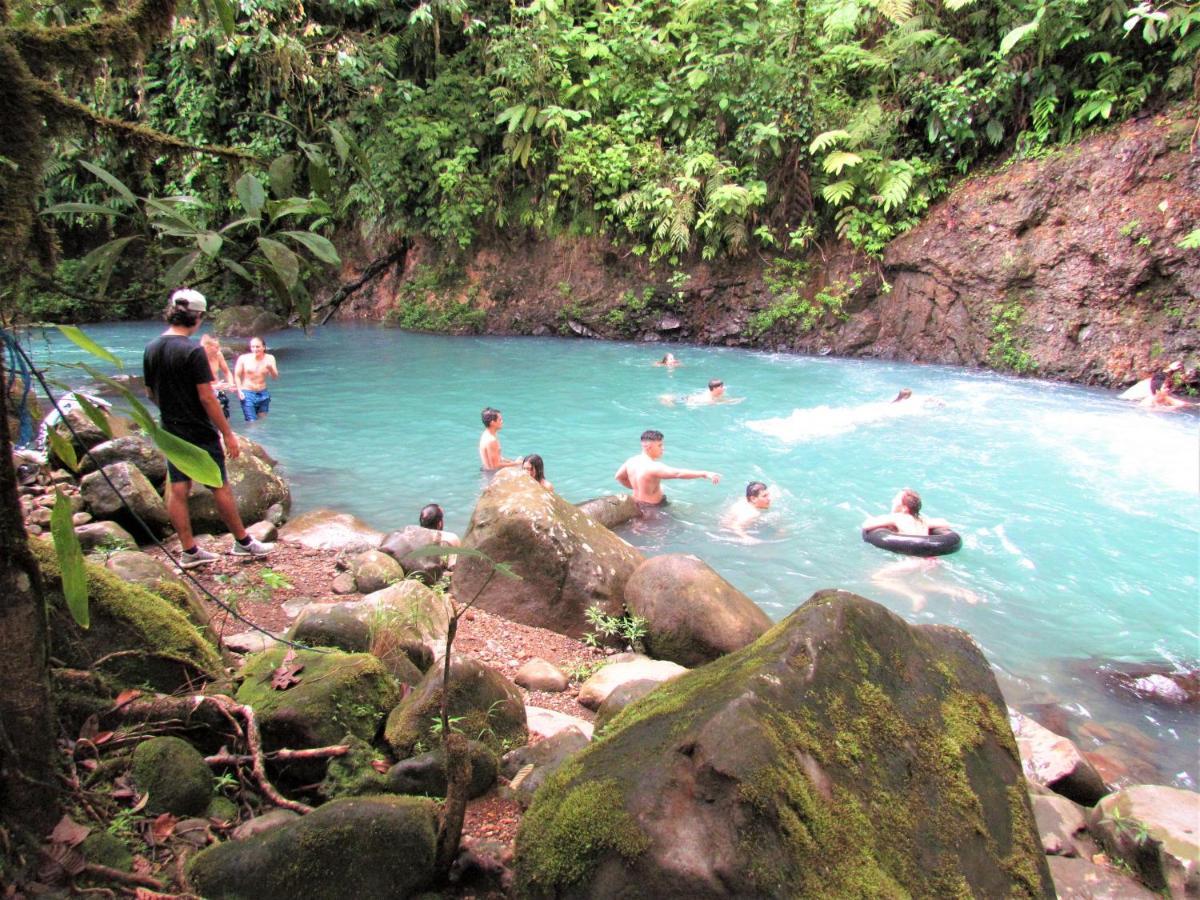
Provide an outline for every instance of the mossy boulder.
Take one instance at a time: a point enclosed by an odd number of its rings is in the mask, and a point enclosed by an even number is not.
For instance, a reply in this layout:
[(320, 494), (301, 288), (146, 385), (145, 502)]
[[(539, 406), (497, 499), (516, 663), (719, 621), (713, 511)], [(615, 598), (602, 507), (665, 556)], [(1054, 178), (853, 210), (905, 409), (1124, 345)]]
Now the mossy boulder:
[[(97, 564), (84, 562), (88, 580), (90, 628), (81, 629), (68, 612), (62, 593), (61, 574), (53, 546), (48, 540), (34, 539), (29, 542), (41, 570), (49, 609), (54, 655), (70, 668), (87, 669), (106, 657), (101, 670), (116, 688), (148, 686), (169, 693), (194, 683), (198, 679), (215, 679), (221, 674), (221, 663), (216, 651), (179, 609), (141, 586), (123, 581)], [(123, 651), (133, 651), (118, 657), (109, 655)]]
[[(498, 753), (525, 743), (528, 737), (523, 699), (519, 689), (500, 673), (473, 659), (455, 656), (451, 664), (448, 697), (448, 717), (457, 720), (454, 727), (471, 739), (480, 741)], [(426, 749), (439, 745), (440, 738), (432, 731), (433, 721), (438, 718), (443, 688), (443, 665), (435, 665), (411, 692), (388, 716), (384, 734), (387, 741), (399, 757), (408, 757), (419, 745)]]
[(152, 813), (171, 813), (178, 816), (198, 816), (205, 813), (213, 799), (214, 778), (202, 755), (191, 744), (180, 738), (167, 736), (150, 738), (137, 745), (132, 756), (132, 777), (138, 790), (149, 795), (146, 808)]
[(241, 841), (222, 843), (205, 850), (192, 859), (186, 872), (196, 892), (209, 900), (340, 900), (347, 897), (376, 898), (411, 896), (432, 882), (436, 844), (436, 805), (431, 801), (414, 797), (376, 796), (333, 800), (308, 815)]
[[(339, 744), (347, 733), (369, 742), (375, 735), (380, 721), (400, 699), (399, 685), (376, 657), (364, 653), (350, 654), (335, 651), (293, 650), (285, 646), (279, 646), (248, 658), (243, 672), (244, 680), (236, 695), (238, 701), (252, 706), (259, 715), (265, 747), (269, 750), (285, 748), (298, 749)], [(272, 686), (273, 677), (289, 653), (295, 654), (285, 667), (293, 670), (297, 681), (281, 691)], [(303, 773), (313, 772), (313, 766), (302, 766)], [(319, 770), (314, 780), (321, 778)]]
[(311, 610), (307, 608), (301, 612), (287, 637), (293, 641), (316, 647), (331, 647), (354, 653), (367, 652), (371, 642), (370, 626), (343, 607), (321, 604)]
[[(237, 459), (226, 457), (227, 480), (231, 489), (241, 518), (244, 523), (256, 523), (264, 519), (269, 508), (278, 503), (290, 509), (291, 499), (290, 488), (284, 478), (275, 472), (274, 468), (260, 456), (243, 448)], [(201, 533), (224, 533), (227, 528), (217, 509), (211, 489), (193, 480), (189, 495), (189, 507), (193, 529)]]
[(384, 754), (366, 741), (352, 735), (346, 735), (341, 742), (348, 745), (350, 751), (329, 760), (325, 776), (318, 788), (318, 793), (327, 800), (342, 797), (389, 793), (386, 776), (375, 768), (375, 763), (383, 758)]
[(671, 681), (619, 714), (600, 740), (567, 762), (538, 792), (518, 834), (515, 861), (518, 896), (527, 897), (1033, 897), (1052, 898), (1054, 892), (1033, 820), (1019, 759), (994, 676), (976, 645), (960, 630), (937, 626), (911, 626), (878, 604), (844, 591), (821, 591), (752, 645)]
[(500, 577), (487, 581), (493, 568), (484, 560), (470, 556), (459, 556), (451, 582), (455, 596), (466, 600), (474, 597), (487, 584), (477, 603), (484, 609), (516, 622), (579, 637), (591, 629), (584, 614), (594, 604), (611, 616), (622, 614), (624, 585), (644, 557), (641, 553), (558, 495), (543, 489), (518, 468), (501, 470), (479, 497), (462, 546), (484, 552), (494, 561), (509, 564), (522, 580)]
[(213, 314), (212, 322), (214, 333), (220, 338), (249, 338), (255, 336), (263, 336), (269, 333), (287, 328), (287, 321), (275, 313), (259, 307), (250, 305), (228, 307), (217, 311)]
[(646, 652), (654, 658), (672, 661), (687, 667), (698, 666), (752, 643), (771, 627), (771, 620), (752, 600), (734, 587), (707, 564), (695, 556), (683, 554), (669, 554), (645, 560), (631, 575), (625, 587), (625, 603), (629, 612), (647, 620), (645, 641)]
[(354, 556), (350, 561), (348, 569), (355, 579), (356, 588), (360, 593), (369, 594), (383, 589), (404, 579), (405, 571), (401, 565), (389, 555), (379, 550), (368, 550)]
[(139, 585), (159, 596), (184, 613), (193, 624), (210, 638), (215, 637), (208, 628), (212, 617), (208, 609), (200, 600), (196, 592), (181, 574), (158, 559), (140, 551), (133, 550), (116, 552), (105, 559), (103, 566), (125, 582)]
[(138, 548), (137, 542), (129, 532), (115, 522), (107, 521), (91, 522), (75, 527), (74, 531), (80, 542), (82, 551), (87, 554), (99, 549), (110, 549), (119, 548), (133, 550)]
[[(390, 768), (386, 777), (389, 790), (396, 793), (437, 797), (446, 797), (447, 784), (444, 750), (439, 747), (428, 752), (399, 762)], [(498, 761), (493, 751), (483, 744), (470, 740), (471, 779), (468, 788), (468, 797), (472, 799), (483, 795), (495, 784), (498, 771)]]
[(88, 835), (79, 846), (79, 850), (87, 862), (126, 872), (132, 871), (133, 859), (131, 851), (121, 839), (105, 831), (97, 831)]
[(140, 539), (148, 529), (152, 534), (162, 536), (170, 525), (164, 501), (155, 488), (137, 467), (127, 462), (116, 462), (81, 478), (80, 491), (90, 513), (98, 520), (113, 520)]

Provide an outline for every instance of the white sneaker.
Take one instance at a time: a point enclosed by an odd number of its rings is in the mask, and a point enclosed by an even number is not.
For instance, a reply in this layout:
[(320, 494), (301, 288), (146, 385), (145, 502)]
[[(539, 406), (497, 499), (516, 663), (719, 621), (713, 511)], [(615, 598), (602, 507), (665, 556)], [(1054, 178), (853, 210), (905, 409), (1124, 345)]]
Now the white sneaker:
[(275, 549), (275, 543), (263, 543), (251, 537), (248, 543), (244, 545), (234, 539), (231, 554), (237, 556), (255, 558), (267, 556)]
[(214, 563), (219, 559), (218, 555), (209, 552), (197, 546), (192, 552), (181, 551), (179, 555), (178, 564), (181, 569), (186, 570)]

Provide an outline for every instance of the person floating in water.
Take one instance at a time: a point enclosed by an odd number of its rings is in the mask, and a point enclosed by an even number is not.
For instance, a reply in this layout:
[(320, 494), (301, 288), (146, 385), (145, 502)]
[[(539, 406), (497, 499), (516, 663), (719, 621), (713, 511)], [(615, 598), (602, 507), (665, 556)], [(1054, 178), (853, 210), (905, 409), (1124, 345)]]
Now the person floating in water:
[(1139, 402), (1139, 407), (1160, 411), (1168, 411), (1192, 405), (1172, 395), (1169, 381), (1163, 380), (1153, 392)]
[(891, 402), (896, 403), (906, 400), (912, 397), (912, 391), (908, 388), (902, 388)]
[(682, 400), (685, 404), (691, 407), (722, 403), (739, 403), (745, 398), (733, 398), (726, 396), (726, 389), (723, 381), (714, 378), (709, 381), (706, 391), (684, 396), (678, 396), (669, 394), (661, 396), (660, 400), (664, 405), (673, 406), (678, 400)]
[(250, 421), (267, 417), (271, 399), (266, 382), (268, 375), (276, 380), (280, 377), (274, 356), (265, 352), (265, 343), (261, 337), (253, 337), (249, 342), (249, 352), (239, 356), (234, 369), (234, 377), (245, 420)]
[(225, 418), (229, 420), (230, 414), (228, 391), (235, 389), (233, 375), (224, 356), (219, 340), (209, 334), (204, 334), (200, 339), (200, 345), (204, 348), (213, 376), (215, 392)]
[(485, 407), (481, 413), (481, 418), (484, 428), (479, 440), (479, 453), (482, 469), (486, 472), (492, 472), (498, 469), (521, 464), (519, 460), (511, 460), (502, 456), (498, 433), (503, 427), (503, 418), (500, 411), (491, 407)]
[(949, 523), (944, 520), (924, 518), (920, 515), (922, 504), (919, 494), (906, 487), (895, 496), (890, 513), (878, 516), (870, 517), (863, 522), (861, 527), (864, 531), (879, 528), (887, 528), (901, 534), (914, 535), (929, 535), (932, 528), (950, 528)]
[(770, 490), (765, 483), (758, 481), (752, 481), (746, 486), (744, 498), (740, 498), (725, 517), (723, 524), (728, 528), (742, 533), (760, 517), (763, 513), (769, 509), (771, 502)]
[(654, 363), (655, 366), (672, 368), (681, 365), (677, 359), (672, 353), (668, 352), (658, 361)]
[(667, 479), (706, 479), (715, 484), (719, 483), (720, 475), (714, 472), (701, 470), (677, 469), (658, 462), (663, 454), (664, 435), (658, 430), (647, 430), (641, 436), (642, 453), (627, 459), (613, 477), (622, 485), (632, 490), (634, 499), (642, 509), (665, 505), (666, 498), (661, 489), (660, 482)]
[(529, 454), (521, 459), (521, 464), (524, 470), (540, 485), (549, 492), (554, 493), (553, 484), (545, 478), (543, 458), (536, 454)]

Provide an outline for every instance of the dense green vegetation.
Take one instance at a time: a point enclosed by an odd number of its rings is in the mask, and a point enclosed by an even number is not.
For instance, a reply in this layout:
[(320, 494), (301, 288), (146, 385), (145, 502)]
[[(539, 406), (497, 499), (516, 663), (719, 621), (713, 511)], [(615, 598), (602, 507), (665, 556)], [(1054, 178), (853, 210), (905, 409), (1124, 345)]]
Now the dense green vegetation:
[[(211, 294), (275, 300), (305, 314), (307, 277), (337, 258), (324, 240), (342, 226), (424, 236), (450, 249), (500, 235), (604, 234), (650, 259), (673, 266), (760, 249), (789, 256), (836, 233), (871, 255), (915, 222), (953, 178), (1004, 154), (1037, 155), (1092, 128), (1196, 90), (1200, 11), (1196, 3), (1130, 4), (1122, 0), (721, 0), (629, 0), (622, 2), (431, 0), (397, 7), (374, 0), (217, 0), (213, 5), (179, 7), (169, 32), (140, 66), (98, 65), (86, 77), (62, 75), (38, 54), (45, 28), (95, 21), (101, 10), (81, 0), (6, 0), (0, 47), (15, 47), (32, 70), (100, 114), (174, 135), (182, 144), (238, 148), (240, 158), (111, 137), (98, 129), (59, 129), (44, 172), (43, 221), (53, 221), (62, 254), (56, 281), (66, 286), (35, 312), (91, 316), (111, 271), (118, 313), (158, 306), (161, 282), (205, 281)], [(19, 158), (0, 142), (0, 178), (21, 177)], [(70, 263), (120, 237), (140, 252), (107, 251)], [(813, 311), (798, 306), (780, 315), (802, 320)]]

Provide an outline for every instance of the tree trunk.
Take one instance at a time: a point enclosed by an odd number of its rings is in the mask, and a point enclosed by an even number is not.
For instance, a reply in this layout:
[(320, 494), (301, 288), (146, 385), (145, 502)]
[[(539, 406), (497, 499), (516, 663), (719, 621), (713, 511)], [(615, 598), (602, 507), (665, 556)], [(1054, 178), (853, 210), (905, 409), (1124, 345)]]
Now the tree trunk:
[(54, 727), (48, 673), (48, 646), (46, 610), (38, 567), (29, 550), (19, 503), (8, 424), (8, 397), (6, 376), (0, 364), (0, 635), (4, 636), (0, 644), (0, 815), (6, 820), (5, 824), (41, 837), (58, 818), (58, 798), (54, 768)]

